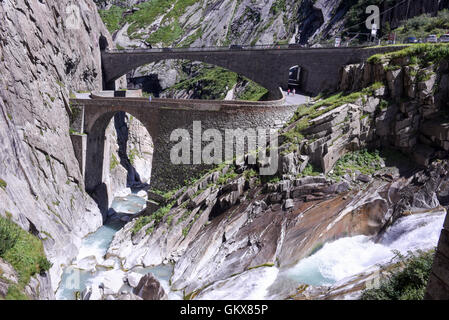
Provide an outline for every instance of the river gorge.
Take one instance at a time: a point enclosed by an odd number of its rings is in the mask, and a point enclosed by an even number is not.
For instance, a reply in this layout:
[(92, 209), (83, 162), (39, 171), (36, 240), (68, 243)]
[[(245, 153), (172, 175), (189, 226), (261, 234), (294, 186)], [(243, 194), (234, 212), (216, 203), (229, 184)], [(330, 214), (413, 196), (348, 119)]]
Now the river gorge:
[[(216, 300), (242, 300), (285, 299), (294, 294), (296, 289), (302, 285), (331, 288), (333, 286), (350, 282), (355, 276), (365, 273), (375, 274), (377, 269), (391, 263), (397, 252), (406, 255), (419, 250), (427, 251), (436, 247), (445, 216), (445, 210), (438, 210), (434, 212), (406, 216), (398, 220), (379, 236), (360, 236), (348, 237), (327, 243), (311, 255), (301, 260), (291, 268), (278, 268), (274, 266), (262, 267), (215, 283), (206, 289), (197, 299)], [(152, 273), (168, 294), (167, 299), (184, 299), (182, 292), (171, 291), (170, 282), (175, 267), (171, 264), (148, 267), (138, 266), (124, 271), (119, 260), (112, 258), (104, 259), (115, 234), (125, 223), (112, 219), (98, 230), (84, 239), (78, 255), (73, 264), (65, 269), (60, 285), (56, 293), (56, 299), (73, 300), (89, 295), (89, 299), (101, 299), (108, 295), (132, 293), (133, 289), (128, 283), (128, 275), (139, 278), (148, 273)], [(120, 198), (120, 203), (113, 203), (112, 208), (118, 213), (135, 214), (141, 212), (135, 208), (142, 204), (141, 197), (133, 196), (129, 198)], [(353, 293), (348, 293), (341, 298), (351, 298)]]
[[(449, 235), (449, 45), (444, 41), (449, 24), (448, 0), (382, 1), (379, 6), (382, 28), (376, 29), (378, 39), (366, 39), (366, 0), (268, 0), (264, 1), (244, 0), (78, 0), (2, 0), (0, 10), (0, 305), (5, 300), (276, 300), (441, 299), (449, 297)], [(244, 149), (222, 163), (227, 131), (235, 133), (227, 145)], [(256, 133), (263, 146), (251, 145)], [(408, 279), (396, 288), (398, 276)]]

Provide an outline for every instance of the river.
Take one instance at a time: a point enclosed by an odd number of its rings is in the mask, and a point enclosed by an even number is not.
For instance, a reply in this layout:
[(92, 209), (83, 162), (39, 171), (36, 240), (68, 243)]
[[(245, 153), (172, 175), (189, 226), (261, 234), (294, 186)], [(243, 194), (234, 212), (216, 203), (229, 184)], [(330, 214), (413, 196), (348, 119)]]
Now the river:
[[(445, 216), (445, 211), (412, 215), (401, 218), (388, 228), (377, 241), (374, 237), (360, 236), (342, 238), (333, 242), (326, 243), (319, 251), (301, 261), (292, 268), (279, 270), (275, 267), (266, 267), (250, 271), (213, 285), (200, 295), (199, 299), (276, 299), (282, 297), (284, 292), (290, 291), (302, 284), (317, 286), (327, 286), (360, 273), (380, 264), (388, 263), (395, 255), (395, 250), (405, 255), (410, 251), (433, 249), (437, 244)], [(132, 288), (123, 281), (128, 271), (122, 270), (120, 260), (113, 258), (105, 259), (105, 255), (116, 232), (122, 228), (125, 223), (116, 219), (107, 223), (95, 232), (84, 239), (79, 254), (72, 264), (65, 269), (60, 286), (56, 293), (57, 299), (66, 300), (76, 299), (76, 292), (81, 292), (89, 287), (94, 288), (103, 287), (111, 293), (124, 292), (131, 292)], [(137, 267), (130, 271), (142, 274), (153, 273), (168, 294), (168, 299), (182, 299), (182, 293), (171, 291), (169, 283), (174, 267), (170, 265), (162, 265), (150, 268)], [(129, 215), (141, 211), (145, 199), (133, 194), (123, 198), (114, 199), (113, 207), (116, 211), (125, 212)], [(99, 292), (94, 290), (91, 299), (100, 298)]]

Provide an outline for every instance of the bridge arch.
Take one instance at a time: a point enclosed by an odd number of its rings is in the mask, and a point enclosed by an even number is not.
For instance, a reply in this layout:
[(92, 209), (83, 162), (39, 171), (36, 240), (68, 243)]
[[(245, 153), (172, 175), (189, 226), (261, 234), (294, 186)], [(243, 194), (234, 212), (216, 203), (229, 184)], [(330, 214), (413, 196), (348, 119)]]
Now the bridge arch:
[[(218, 68), (227, 72), (232, 72), (236, 74), (239, 78), (252, 81), (262, 87), (268, 90), (268, 88), (265, 88), (258, 80), (250, 79), (239, 71), (234, 71), (221, 66), (216, 64), (212, 64), (201, 61), (196, 60), (180, 59), (170, 59), (162, 59), (158, 61), (150, 63), (152, 64), (154, 63), (165, 62), (177, 64), (176, 68), (185, 69), (189, 69), (193, 70), (192, 73), (198, 73), (197, 70), (201, 73), (205, 74), (209, 71), (218, 70), (212, 68)], [(144, 67), (151, 76), (149, 79), (149, 84), (153, 85), (156, 90), (152, 93), (157, 93), (163, 92), (162, 87), (154, 80), (161, 80), (163, 79), (158, 79), (157, 75), (151, 74), (151, 68)], [(202, 100), (213, 99), (204, 95), (190, 98), (193, 99), (198, 99)], [(195, 63), (202, 63), (204, 64), (202, 69), (195, 69)], [(138, 84), (142, 83), (142, 90), (144, 87), (144, 82), (137, 81)], [(181, 79), (181, 81), (189, 81), (189, 78), (185, 79)], [(287, 79), (284, 85), (287, 86)], [(155, 97), (160, 97), (156, 94), (155, 94)], [(151, 91), (144, 90), (143, 91), (149, 92)], [(231, 86), (228, 91), (232, 89)], [(143, 66), (148, 66), (147, 64)], [(130, 70), (135, 70), (134, 68)], [(182, 82), (178, 82), (178, 84)], [(140, 87), (137, 88), (140, 89)]]
[[(111, 123), (115, 116), (125, 112), (141, 122), (152, 139), (154, 131), (148, 128), (148, 123), (140, 120), (141, 115), (132, 111), (123, 109), (116, 109), (118, 110), (108, 111), (103, 113), (93, 114), (86, 119), (85, 132), (87, 134), (86, 151), (85, 188), (92, 195), (99, 205), (102, 212), (107, 212), (111, 201), (106, 180), (109, 173), (111, 160), (110, 155), (110, 150), (107, 146), (106, 141), (106, 130)], [(136, 170), (131, 162), (128, 164), (119, 161), (125, 168), (129, 170), (126, 166), (130, 165)], [(130, 150), (124, 150), (128, 157), (130, 156)]]
[[(106, 75), (107, 89), (113, 89), (113, 82), (129, 72), (143, 66), (150, 64), (166, 61), (187, 61), (192, 63), (199, 62), (212, 66), (222, 68), (228, 71), (233, 72), (254, 82), (268, 90), (273, 89), (268, 87), (266, 83), (264, 84), (262, 79), (254, 75), (254, 72), (238, 65), (231, 65), (225, 61), (216, 61), (206, 56), (205, 57), (191, 58), (187, 58), (157, 57), (148, 57), (148, 59), (136, 59), (129, 63), (123, 64), (113, 71), (112, 76), (109, 70), (105, 71)], [(276, 98), (281, 98), (278, 94), (278, 87), (274, 88), (276, 93)], [(284, 87), (287, 87), (287, 79)]]

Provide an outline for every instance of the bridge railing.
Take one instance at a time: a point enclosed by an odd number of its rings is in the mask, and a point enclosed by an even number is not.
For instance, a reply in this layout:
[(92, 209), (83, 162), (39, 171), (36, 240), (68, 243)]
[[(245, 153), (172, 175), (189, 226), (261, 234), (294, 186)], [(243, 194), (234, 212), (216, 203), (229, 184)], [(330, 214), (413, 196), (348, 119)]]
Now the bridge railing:
[[(85, 100), (91, 102), (105, 100), (125, 101), (130, 102), (148, 103), (148, 106), (169, 106), (173, 107), (182, 106), (196, 107), (205, 106), (219, 106), (223, 107), (236, 106), (259, 107), (276, 106), (281, 106), (285, 104), (286, 98), (284, 93), (280, 87), (279, 90), (282, 97), (278, 100), (262, 101), (230, 100), (217, 100), (195, 99), (184, 99), (162, 98), (153, 98), (150, 103), (148, 98), (128, 97), (117, 97), (105, 96), (104, 93), (98, 92), (91, 92), (91, 99)], [(80, 101), (84, 99), (73, 99), (73, 101)]]

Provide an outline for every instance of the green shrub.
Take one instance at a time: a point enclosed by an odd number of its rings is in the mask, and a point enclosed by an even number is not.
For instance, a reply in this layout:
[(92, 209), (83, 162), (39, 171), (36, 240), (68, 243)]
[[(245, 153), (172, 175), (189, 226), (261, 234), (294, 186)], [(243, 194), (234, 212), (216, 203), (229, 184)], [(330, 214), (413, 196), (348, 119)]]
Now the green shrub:
[(238, 176), (238, 175), (231, 167), (228, 172), (223, 176), (219, 176), (221, 177), (217, 180), (217, 185), (224, 185), (230, 181), (231, 181), (237, 178)]
[(113, 4), (109, 10), (99, 10), (100, 17), (101, 17), (104, 23), (111, 34), (113, 33), (120, 28), (123, 23), (123, 21), (122, 16), (125, 10), (125, 9), (121, 8)]
[(5, 300), (15, 300), (13, 301), (20, 300), (29, 300), (29, 298), (24, 294), (23, 290), (21, 290), (20, 286), (19, 286), (15, 284), (11, 284), (8, 288), (8, 290)]
[(227, 92), (235, 86), (238, 80), (238, 74), (222, 68), (209, 65), (206, 65), (200, 69), (195, 77), (184, 80), (166, 90), (168, 91), (179, 90), (194, 91), (194, 96), (192, 97), (199, 99), (212, 99), (223, 100), (226, 96)]
[(23, 289), (29, 282), (32, 276), (36, 274), (41, 273), (50, 269), (52, 265), (46, 258), (42, 242), (36, 237), (30, 234), (11, 221), (0, 216), (0, 245), (2, 248), (0, 256), (12, 266), (19, 276), (19, 281), (17, 285), (10, 286), (6, 299), (18, 300), (27, 299)]
[(382, 281), (379, 288), (369, 289), (363, 291), (361, 299), (364, 300), (422, 300), (424, 296), (431, 271), (434, 257), (434, 251), (424, 252), (420, 251), (415, 254), (410, 254), (406, 257), (397, 253), (399, 263), (404, 266), (401, 270), (394, 272), (387, 279)]
[(134, 235), (138, 232), (144, 227), (154, 221), (154, 226), (157, 226), (170, 211), (174, 203), (172, 203), (168, 205), (159, 209), (155, 212), (149, 216), (145, 216), (138, 218), (134, 226), (132, 231), (132, 235)]
[(19, 237), (19, 232), (15, 226), (14, 223), (7, 219), (0, 217), (0, 256), (2, 256), (10, 249), (15, 245)]
[(315, 176), (319, 176), (322, 172), (311, 164), (308, 164), (305, 168), (302, 173), (297, 176), (299, 177)]
[(333, 169), (333, 174), (329, 175), (335, 178), (340, 177), (346, 174), (348, 170), (353, 171), (351, 172), (359, 171), (364, 174), (370, 175), (381, 169), (382, 158), (378, 150), (371, 152), (366, 149), (361, 150), (353, 152), (347, 154), (338, 160)]

